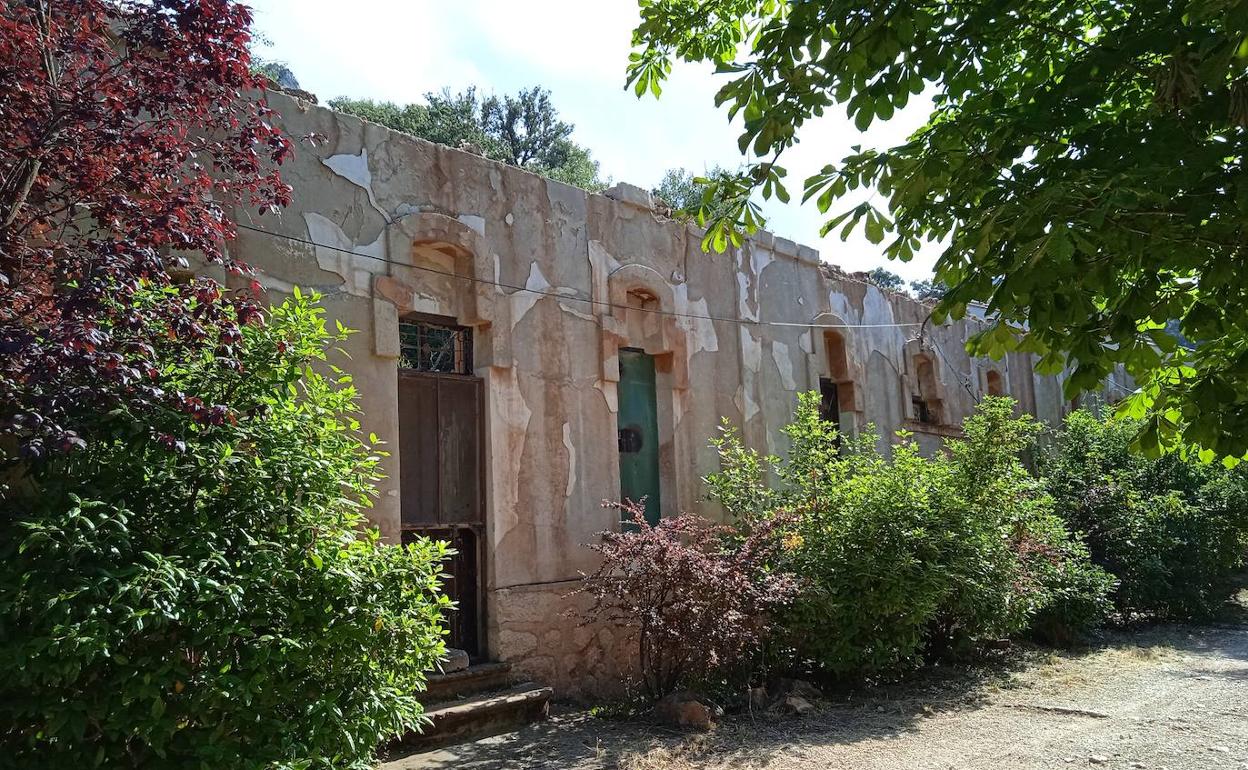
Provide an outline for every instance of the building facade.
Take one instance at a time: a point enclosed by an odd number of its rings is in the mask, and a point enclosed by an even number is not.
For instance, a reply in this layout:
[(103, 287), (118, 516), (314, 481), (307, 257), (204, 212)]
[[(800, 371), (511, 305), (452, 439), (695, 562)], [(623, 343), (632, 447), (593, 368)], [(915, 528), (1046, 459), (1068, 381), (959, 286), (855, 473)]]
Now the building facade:
[(254, 267), (274, 303), (296, 287), (320, 291), (329, 316), (356, 330), (339, 364), (351, 372), (360, 393), (364, 432), (380, 436), (390, 453), (372, 517), (388, 541), (435, 533), (457, 546), (451, 590), (461, 607), (451, 622), (453, 640), (479, 658), (509, 661), (520, 671), (569, 695), (617, 690), (628, 649), (611, 629), (582, 626), (566, 615), (581, 572), (595, 568), (595, 554), (584, 546), (619, 526), (619, 513), (602, 502), (646, 495), (649, 516), (692, 510), (716, 518), (700, 479), (718, 466), (708, 442), (726, 416), (758, 450), (784, 453), (783, 433), (800, 391), (821, 391), (827, 416), (853, 434), (874, 423), (886, 446), (903, 427), (928, 451), (937, 451), (984, 394), (1008, 394), (1042, 420), (1057, 422), (1068, 410), (1059, 378), (1036, 376), (1029, 355), (994, 361), (968, 358), (963, 347), (977, 320), (921, 328), (930, 308), (824, 264), (815, 250), (763, 232), (723, 255), (704, 254), (696, 227), (657, 215), (646, 192), (625, 184), (596, 195), (464, 152), (425, 142), (275, 92), (269, 96), (289, 137), (318, 136), (317, 146), (302, 145), (282, 174), (294, 188), (294, 203), (277, 216), (235, 212), (242, 229), (231, 250)]

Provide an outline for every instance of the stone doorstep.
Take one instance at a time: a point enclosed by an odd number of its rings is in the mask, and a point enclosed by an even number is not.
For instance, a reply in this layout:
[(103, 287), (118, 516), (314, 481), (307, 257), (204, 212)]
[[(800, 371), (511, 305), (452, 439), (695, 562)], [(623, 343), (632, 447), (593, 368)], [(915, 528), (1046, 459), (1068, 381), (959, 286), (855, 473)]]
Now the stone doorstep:
[(513, 684), (510, 664), (503, 662), (488, 662), (470, 666), (465, 669), (444, 674), (428, 675), (426, 689), (418, 698), (427, 706), (447, 700), (504, 688)]
[(425, 712), (431, 723), (425, 726), (423, 732), (411, 732), (400, 740), (401, 747), (421, 751), (513, 731), (529, 723), (545, 719), (548, 715), (553, 689), (526, 682), (500, 692), (489, 693), (462, 700), (452, 701), (431, 707)]

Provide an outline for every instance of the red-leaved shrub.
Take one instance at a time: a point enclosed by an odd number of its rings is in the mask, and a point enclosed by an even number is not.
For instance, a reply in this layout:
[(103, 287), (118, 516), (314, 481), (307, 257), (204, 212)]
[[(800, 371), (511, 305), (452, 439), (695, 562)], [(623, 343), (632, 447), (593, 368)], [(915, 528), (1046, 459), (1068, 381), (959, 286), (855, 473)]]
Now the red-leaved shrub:
[(704, 681), (741, 663), (757, 652), (771, 629), (772, 611), (789, 602), (798, 586), (793, 576), (768, 569), (782, 545), (776, 526), (764, 523), (745, 534), (688, 513), (662, 520), (654, 527), (645, 521), (642, 509), (623, 503), (619, 507), (631, 516), (634, 525), (627, 531), (604, 533), (602, 542), (588, 546), (603, 556), (601, 567), (585, 577), (578, 592), (592, 596), (592, 604), (581, 613), (584, 622), (606, 622), (628, 628), (635, 634), (642, 688), (647, 696), (656, 700), (686, 683)]

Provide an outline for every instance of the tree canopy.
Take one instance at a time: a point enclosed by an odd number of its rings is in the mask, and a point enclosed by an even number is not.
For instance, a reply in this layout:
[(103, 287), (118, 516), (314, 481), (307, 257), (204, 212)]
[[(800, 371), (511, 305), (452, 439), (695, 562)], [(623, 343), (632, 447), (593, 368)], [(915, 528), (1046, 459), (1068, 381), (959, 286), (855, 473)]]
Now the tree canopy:
[[(659, 183), (651, 192), (673, 210), (673, 214), (682, 218), (698, 218), (701, 214), (706, 222), (722, 213), (728, 213), (732, 203), (718, 200), (713, 197), (714, 188), (709, 184), (712, 180), (732, 178), (733, 171), (717, 165), (708, 170), (703, 176), (698, 176), (684, 168), (673, 168), (666, 171)], [(702, 210), (704, 205), (709, 207), (709, 211), (703, 214)]]
[(548, 90), (537, 87), (522, 90), (515, 95), (481, 96), (474, 87), (457, 93), (444, 89), (438, 93), (425, 93), (425, 104), (399, 104), (341, 97), (330, 100), (329, 107), (426, 140), (479, 153), (488, 158), (530, 170), (547, 177), (592, 191), (602, 191), (608, 183), (599, 177), (599, 167), (588, 150), (572, 141), (573, 125), (561, 120)]
[[(1243, 168), (1248, 110), (1248, 17), (1244, 3), (1227, 0), (1137, 0), (1026, 0), (1009, 4), (943, 0), (930, 3), (755, 0), (643, 0), (628, 77), (638, 94), (658, 93), (674, 59), (711, 62), (727, 77), (716, 102), (744, 120), (739, 146), (756, 161), (719, 192), (739, 205), (708, 228), (706, 246), (724, 248), (762, 219), (757, 206), (739, 196), (744, 185), (787, 200), (781, 159), (807, 122), (839, 105), (863, 133), (922, 95), (933, 95), (929, 120), (902, 145), (859, 149), (803, 181), (802, 194), (829, 215), (822, 232), (859, 228), (891, 258), (909, 260), (924, 241), (941, 244), (935, 278), (950, 288), (936, 310), (937, 319), (963, 316), (972, 302), (985, 302), (995, 322), (968, 343), (972, 353), (997, 357), (1012, 349), (1036, 353), (1043, 373), (1069, 370), (1068, 396), (1095, 387), (1119, 363), (1141, 386), (1123, 410), (1145, 419), (1138, 443), (1150, 451), (1188, 441), (1227, 457), (1248, 452), (1248, 322), (1245, 236), (1248, 190)], [(874, 188), (880, 203), (847, 203)], [(1171, 323), (1193, 346), (1179, 345)]]

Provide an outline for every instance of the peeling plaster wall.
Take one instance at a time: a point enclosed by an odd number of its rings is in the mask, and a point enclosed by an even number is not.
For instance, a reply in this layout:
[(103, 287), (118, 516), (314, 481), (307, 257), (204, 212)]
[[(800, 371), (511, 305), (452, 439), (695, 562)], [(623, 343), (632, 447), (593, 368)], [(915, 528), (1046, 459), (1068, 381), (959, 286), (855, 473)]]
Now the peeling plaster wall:
[[(268, 95), (288, 136), (322, 135), (326, 143), (302, 147), (281, 172), (294, 189), (294, 203), (277, 217), (235, 216), (274, 235), (243, 230), (230, 249), (259, 269), (276, 302), (296, 285), (321, 291), (330, 316), (359, 331), (346, 345), (363, 408), (363, 426), (397, 450), (397, 324), (408, 310), (447, 316), (474, 328), (475, 371), (485, 382), (487, 635), (491, 654), (571, 695), (606, 692), (617, 686), (630, 649), (612, 629), (578, 628), (565, 616), (580, 572), (594, 569), (594, 553), (584, 546), (618, 524), (618, 513), (599, 504), (620, 494), (615, 419), (619, 347), (644, 347), (658, 361), (661, 472), (665, 513), (691, 509), (713, 518), (721, 514), (705, 497), (700, 478), (716, 469), (717, 457), (707, 444), (722, 416), (741, 426), (747, 442), (763, 451), (785, 451), (782, 427), (791, 416), (797, 392), (816, 388), (829, 371), (820, 324), (841, 324), (855, 397), (840, 406), (843, 428), (857, 433), (874, 423), (887, 449), (897, 429), (913, 430), (925, 451), (938, 451), (984, 393), (987, 367), (1009, 372), (1004, 381), (1025, 410), (1052, 421), (1065, 414), (1058, 378), (1035, 377), (1028, 355), (989, 363), (969, 358), (963, 348), (978, 320), (928, 328), (924, 350), (937, 359), (945, 426), (922, 426), (911, 412), (917, 330), (929, 311), (921, 304), (828, 269), (813, 250), (762, 231), (733, 253), (704, 255), (697, 228), (658, 217), (648, 206), (648, 193), (624, 184), (600, 196), (272, 93)], [(400, 535), (397, 453), (391, 453), (373, 516), (387, 540)], [(794, 324), (771, 326), (714, 318)]]

